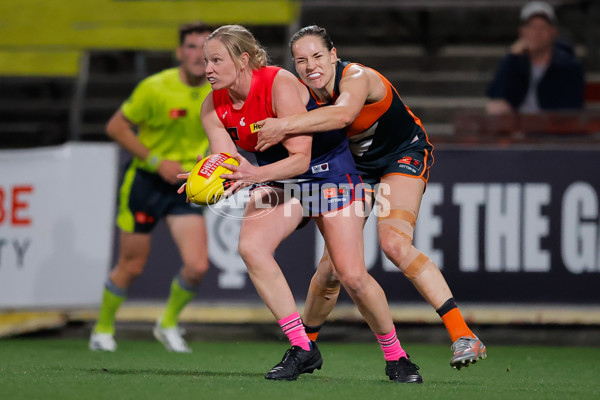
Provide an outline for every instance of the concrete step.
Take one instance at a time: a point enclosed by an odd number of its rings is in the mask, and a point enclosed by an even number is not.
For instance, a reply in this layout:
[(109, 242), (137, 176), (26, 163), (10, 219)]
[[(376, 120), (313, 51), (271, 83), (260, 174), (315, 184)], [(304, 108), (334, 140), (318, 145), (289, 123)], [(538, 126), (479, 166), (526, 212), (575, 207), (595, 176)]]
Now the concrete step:
[(37, 121), (27, 122), (17, 121), (19, 122), (0, 122), (0, 148), (22, 148), (34, 146), (41, 146), (54, 145), (63, 143), (67, 140), (68, 132), (68, 128), (66, 121), (60, 122)]
[(323, 26), (327, 29), (334, 42), (347, 43), (358, 41), (378, 40), (385, 43), (415, 43), (423, 41), (437, 42), (482, 40), (486, 38), (509, 38), (514, 36), (518, 28), (519, 20), (518, 15), (520, 6), (491, 11), (487, 8), (454, 7), (450, 8), (424, 8), (415, 7), (411, 9), (402, 6), (404, 2), (396, 2), (391, 7), (365, 7), (343, 8), (344, 2), (339, 2), (338, 10), (329, 10), (319, 7), (303, 10), (302, 25), (315, 24)]
[(88, 122), (84, 122), (81, 127), (80, 140), (87, 141), (111, 141), (111, 139), (107, 136), (105, 132), (105, 128), (106, 124), (104, 123)]
[(71, 78), (51, 77), (0, 77), (0, 101), (5, 100), (30, 99), (60, 99), (71, 98), (75, 84), (75, 79)]
[(83, 116), (82, 120), (84, 124), (90, 123), (101, 124), (105, 124), (114, 113), (121, 105), (126, 98), (126, 97), (89, 98), (82, 104)]
[[(509, 43), (515, 39), (519, 25), (519, 13), (524, 1), (497, 0), (479, 1), (474, 0), (460, 1), (384, 1), (320, 1), (303, 2), (301, 25), (315, 24), (325, 27), (336, 45), (357, 44), (417, 44), (432, 48), (454, 43), (473, 43), (486, 44)], [(553, 1), (561, 27), (561, 31), (575, 38), (582, 38), (586, 36), (586, 6), (577, 1)]]
[(493, 77), (492, 73), (484, 73), (472, 71), (466, 72), (453, 71), (443, 72), (396, 71), (386, 73), (385, 75), (394, 85), (399, 92), (401, 96), (414, 96), (425, 95), (434, 97), (455, 96), (484, 96), (488, 84)]
[(452, 47), (443, 48), (432, 54), (428, 54), (423, 48), (412, 46), (407, 47), (391, 46), (352, 46), (338, 48), (338, 55), (341, 59), (360, 63), (378, 70), (383, 73), (398, 70), (443, 71), (476, 71), (486, 73), (495, 70), (500, 60), (507, 51), (504, 47), (487, 48), (470, 46), (466, 48)]
[[(380, 45), (372, 46), (366, 45), (338, 46), (338, 56), (343, 60), (358, 62), (370, 67), (384, 71), (392, 71), (396, 69), (430, 71), (478, 71), (484, 73), (493, 73), (508, 50), (510, 42), (505, 44), (492, 46), (467, 44), (458, 46), (445, 46), (438, 49), (434, 52), (428, 52), (421, 46), (414, 46)], [(587, 49), (584, 45), (579, 44), (574, 47), (575, 52), (584, 65), (588, 65), (588, 70), (592, 70)]]
[(90, 75), (87, 87), (86, 88), (86, 96), (88, 99), (103, 98), (111, 98), (121, 97), (123, 102), (131, 93), (140, 80), (140, 78), (134, 73), (108, 74), (97, 74)]
[(429, 124), (451, 124), (454, 118), (455, 113), (459, 110), (464, 111), (476, 111), (481, 112), (485, 111), (486, 97), (439, 97), (417, 96), (406, 96), (402, 98), (416, 116), (420, 118), (427, 130)]
[(445, 138), (453, 135), (453, 125), (450, 123), (424, 123), (424, 127), (429, 137), (434, 141), (437, 137)]
[[(383, 74), (390, 80), (403, 96), (408, 94), (415, 95), (426, 93), (433, 96), (457, 95), (472, 96), (483, 95), (488, 83), (492, 78), (493, 74), (474, 71), (461, 72), (457, 71), (442, 71), (426, 72), (415, 70), (390, 70)], [(86, 92), (88, 99), (102, 99), (119, 97), (124, 100), (130, 95), (137, 83), (135, 74), (106, 75), (96, 74), (90, 77)]]
[(36, 99), (19, 99), (17, 100), (0, 100), (0, 121), (5, 123), (14, 122), (67, 122), (68, 116), (70, 109), (70, 100)]

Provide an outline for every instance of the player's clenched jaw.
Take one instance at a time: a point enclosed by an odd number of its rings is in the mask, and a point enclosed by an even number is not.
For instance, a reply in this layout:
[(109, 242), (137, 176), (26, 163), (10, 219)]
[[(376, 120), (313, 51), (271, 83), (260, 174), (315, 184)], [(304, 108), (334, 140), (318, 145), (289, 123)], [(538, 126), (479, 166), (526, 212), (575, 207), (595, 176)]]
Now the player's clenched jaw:
[(230, 87), (235, 84), (238, 74), (238, 69), (236, 64), (223, 43), (217, 39), (211, 39), (206, 42), (204, 49), (204, 56), (206, 64), (206, 73), (207, 79), (212, 86), (213, 90), (217, 90)]
[(199, 33), (193, 32), (186, 35), (184, 41), (177, 49), (177, 57), (181, 62), (180, 67), (183, 74), (182, 78), (186, 84), (193, 86), (199, 85), (205, 82), (205, 63), (203, 53), (203, 47), (210, 32)]
[(330, 94), (334, 88), (335, 66), (337, 59), (336, 49), (328, 50), (320, 38), (312, 35), (307, 35), (297, 40), (292, 46), (292, 51), (296, 71), (304, 83), (312, 89), (316, 91), (326, 89)]

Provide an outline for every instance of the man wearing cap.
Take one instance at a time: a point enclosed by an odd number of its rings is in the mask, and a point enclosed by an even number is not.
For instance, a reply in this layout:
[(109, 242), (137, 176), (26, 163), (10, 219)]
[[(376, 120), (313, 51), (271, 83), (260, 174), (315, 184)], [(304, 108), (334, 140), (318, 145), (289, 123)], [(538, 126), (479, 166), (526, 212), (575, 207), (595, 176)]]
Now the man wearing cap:
[(553, 8), (547, 3), (539, 1), (528, 2), (522, 9), (520, 15), (521, 23), (518, 40), (511, 46), (510, 51), (502, 60), (493, 80), (489, 85), (486, 93), (489, 99), (486, 108), (489, 114), (504, 114), (512, 112), (525, 113), (536, 113), (544, 111), (569, 110), (584, 109), (584, 74), (582, 66), (569, 45), (556, 40), (558, 33), (557, 21)]

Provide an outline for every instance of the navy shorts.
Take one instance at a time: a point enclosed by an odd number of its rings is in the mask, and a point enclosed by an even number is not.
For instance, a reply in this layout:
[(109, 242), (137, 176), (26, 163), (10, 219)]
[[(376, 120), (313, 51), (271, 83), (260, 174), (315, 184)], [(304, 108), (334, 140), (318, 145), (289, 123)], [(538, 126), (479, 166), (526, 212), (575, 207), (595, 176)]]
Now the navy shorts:
[(424, 137), (407, 147), (391, 152), (376, 162), (370, 162), (368, 166), (360, 163), (360, 158), (355, 158), (357, 168), (366, 184), (373, 185), (379, 183), (384, 176), (395, 174), (423, 179), (427, 183), (429, 176), (429, 172), (434, 160), (432, 152), (434, 148)]
[(121, 230), (126, 232), (145, 233), (150, 233), (160, 219), (168, 215), (203, 214), (203, 207), (186, 202), (186, 195), (177, 193), (180, 184), (172, 185), (165, 181), (157, 174), (145, 171), (130, 165), (125, 172), (120, 190), (119, 205), (119, 210), (117, 218), (117, 224)]
[(295, 198), (300, 201), (303, 208), (303, 216), (308, 217), (317, 217), (332, 211), (340, 210), (350, 205), (355, 201), (364, 201), (365, 197), (364, 193), (362, 180), (360, 176), (356, 174), (348, 174), (319, 180), (312, 180), (294, 183), (275, 182), (271, 182), (266, 185), (281, 188), (285, 191), (285, 198)]

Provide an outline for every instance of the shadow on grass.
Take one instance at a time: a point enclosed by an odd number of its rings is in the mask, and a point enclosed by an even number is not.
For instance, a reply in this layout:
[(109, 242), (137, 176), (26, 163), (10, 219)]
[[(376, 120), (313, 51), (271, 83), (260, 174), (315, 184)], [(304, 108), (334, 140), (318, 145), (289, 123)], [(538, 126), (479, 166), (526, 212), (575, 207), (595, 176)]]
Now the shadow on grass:
[[(155, 369), (97, 368), (90, 369), (80, 368), (78, 371), (95, 375), (133, 376), (149, 376), (211, 378), (250, 378), (277, 385), (284, 385), (292, 382), (288, 381), (272, 381), (264, 379), (264, 373), (237, 371), (239, 372), (201, 370), (197, 371), (183, 370)], [(459, 379), (461, 378), (424, 377), (424, 385), (393, 383), (386, 376), (378, 377), (369, 377), (357, 378), (338, 376), (334, 376), (321, 373), (314, 374), (302, 374), (296, 382), (300, 384), (315, 384), (319, 385), (324, 384), (358, 385), (364, 384), (387, 385), (402, 387), (408, 386), (423, 387), (438, 387), (442, 388), (461, 387), (478, 387), (481, 383)]]
[(95, 373), (114, 375), (146, 375), (169, 376), (181, 376), (204, 377), (231, 377), (233, 376), (257, 378), (256, 377), (264, 378), (264, 374), (260, 373), (238, 372), (202, 371), (163, 370), (159, 369), (135, 369), (113, 368), (109, 369), (105, 368), (96, 368), (92, 369), (81, 369), (80, 371)]
[[(229, 378), (234, 377), (257, 378), (264, 381), (270, 382), (264, 379), (264, 373), (210, 371), (200, 371), (170, 370), (156, 369), (148, 369), (102, 368), (95, 368), (93, 369), (79, 369), (79, 371), (95, 374), (101, 374), (121, 376), (151, 375), (160, 376), (177, 376), (200, 377), (220, 377)], [(317, 374), (303, 374), (299, 377), (299, 381), (306, 380), (315, 383), (327, 383), (336, 382), (341, 383), (345, 382), (347, 383), (356, 382), (356, 379), (347, 377), (332, 377), (327, 375)], [(380, 379), (384, 384), (390, 384), (389, 380), (385, 379)], [(365, 379), (365, 381), (375, 382), (380, 380)], [(269, 381), (271, 382), (287, 382), (289, 381)]]
[[(152, 375), (159, 376), (171, 376), (204, 377), (220, 377), (229, 378), (233, 377), (256, 378), (266, 381), (263, 373), (250, 372), (212, 371), (206, 370), (200, 371), (178, 370), (156, 369), (97, 368), (92, 369), (77, 369), (80, 371), (95, 374), (102, 374), (120, 376)], [(359, 379), (347, 377), (333, 376), (327, 375), (320, 373), (314, 374), (302, 374), (298, 381), (307, 380), (314, 383), (329, 383), (333, 382), (350, 384), (362, 381), (366, 382), (388, 384), (394, 384), (386, 377), (371, 379), (367, 378)], [(442, 378), (438, 377), (430, 379), (425, 378), (425, 382), (430, 385), (453, 386), (466, 386), (475, 385), (476, 383), (463, 380), (459, 378)], [(404, 384), (398, 384), (397, 385), (404, 386)]]

